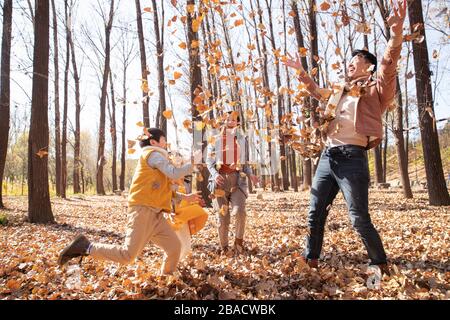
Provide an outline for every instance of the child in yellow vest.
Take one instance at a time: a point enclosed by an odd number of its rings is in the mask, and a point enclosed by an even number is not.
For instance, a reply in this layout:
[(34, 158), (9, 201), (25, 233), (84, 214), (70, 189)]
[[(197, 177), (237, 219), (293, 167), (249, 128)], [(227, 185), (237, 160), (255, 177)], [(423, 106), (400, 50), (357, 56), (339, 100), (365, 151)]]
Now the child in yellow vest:
[(165, 212), (171, 212), (172, 197), (177, 196), (182, 200), (190, 202), (197, 202), (201, 200), (198, 194), (174, 194), (172, 181), (179, 179), (191, 173), (193, 169), (193, 165), (189, 163), (177, 168), (170, 163), (166, 146), (166, 138), (162, 130), (155, 128), (145, 130), (148, 139), (140, 141), (142, 152), (132, 180), (128, 198), (128, 219), (125, 242), (122, 246), (109, 244), (91, 243), (84, 235), (80, 235), (60, 253), (58, 262), (61, 266), (73, 258), (89, 255), (97, 259), (108, 260), (125, 264), (133, 262), (142, 251), (147, 243), (151, 242), (164, 250), (165, 255), (161, 270), (161, 274), (170, 274), (175, 271), (180, 257), (181, 244), (179, 239), (164, 216)]

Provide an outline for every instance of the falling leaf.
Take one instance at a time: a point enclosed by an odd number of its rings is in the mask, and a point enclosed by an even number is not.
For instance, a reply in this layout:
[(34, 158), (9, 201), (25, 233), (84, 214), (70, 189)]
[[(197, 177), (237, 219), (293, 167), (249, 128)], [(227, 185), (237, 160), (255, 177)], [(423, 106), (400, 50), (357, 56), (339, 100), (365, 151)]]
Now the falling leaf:
[(356, 85), (355, 85), (351, 87), (349, 92), (348, 93), (349, 96), (356, 97), (360, 97), (362, 95), (361, 92), (360, 87)]
[(340, 62), (337, 62), (332, 64), (332, 68), (333, 70), (337, 70), (340, 69)]
[(419, 44), (423, 42), (425, 38), (424, 35), (422, 35), (413, 40), (415, 43)]
[(189, 14), (193, 14), (195, 11), (195, 4), (188, 4), (186, 7)]
[(204, 126), (205, 128), (205, 123), (201, 121), (196, 121), (195, 124), (196, 130), (199, 131), (203, 130)]
[(183, 125), (185, 129), (191, 129), (192, 125), (192, 122), (189, 120), (187, 119), (183, 121)]
[(342, 13), (342, 17), (341, 19), (343, 26), (346, 26), (350, 24), (350, 18), (348, 14), (346, 13), (348, 12), (343, 11)]
[(42, 159), (44, 157), (48, 155), (48, 152), (44, 150), (46, 148), (43, 148), (39, 150), (36, 154), (37, 155)]
[(357, 32), (365, 34), (370, 34), (372, 31), (370, 25), (367, 23), (357, 23), (355, 27), (356, 32)]
[(414, 77), (414, 73), (411, 71), (409, 71), (406, 76), (406, 77), (408, 80), (413, 78)]
[(222, 205), (219, 211), (220, 214), (224, 216), (228, 213), (228, 206), (226, 205)]
[(434, 48), (432, 55), (433, 59), (438, 59), (439, 57), (439, 52), (435, 49)]
[(236, 27), (241, 25), (245, 22), (244, 21), (243, 19), (237, 19), (239, 20), (235, 20), (234, 23), (234, 27)]
[(154, 11), (153, 10), (151, 7), (145, 7), (143, 10), (146, 12), (150, 13)]
[(181, 42), (181, 44), (180, 42), (178, 46), (183, 49), (186, 49), (187, 47), (187, 46), (186, 42)]
[(194, 32), (198, 32), (199, 28), (204, 17), (203, 13), (202, 15), (198, 16), (197, 18), (193, 19), (192, 24), (192, 31)]
[(216, 188), (214, 192), (214, 195), (217, 197), (225, 197), (225, 193), (226, 194), (224, 190), (217, 188)]
[(171, 119), (173, 115), (173, 114), (172, 110), (167, 110), (163, 111), (163, 116), (167, 119)]
[(328, 11), (331, 7), (331, 5), (326, 1), (325, 1), (321, 3), (320, 6), (320, 10), (323, 11)]
[(140, 121), (136, 123), (136, 126), (140, 127), (144, 127), (145, 126), (143, 122), (141, 121)]
[(136, 142), (135, 140), (127, 140), (128, 149), (133, 148), (135, 146)]
[(148, 93), (149, 91), (148, 83), (147, 80), (142, 80), (141, 89), (144, 93)]
[(173, 75), (175, 80), (179, 79), (182, 75), (182, 73), (175, 71)]
[(208, 144), (214, 145), (216, 141), (216, 137), (214, 136), (209, 136), (207, 140)]
[(303, 47), (300, 47), (298, 51), (299, 51), (299, 55), (302, 57), (306, 57), (308, 52), (308, 49)]
[(199, 47), (200, 43), (200, 41), (196, 40), (192, 40), (191, 44), (191, 48), (192, 48), (194, 49)]

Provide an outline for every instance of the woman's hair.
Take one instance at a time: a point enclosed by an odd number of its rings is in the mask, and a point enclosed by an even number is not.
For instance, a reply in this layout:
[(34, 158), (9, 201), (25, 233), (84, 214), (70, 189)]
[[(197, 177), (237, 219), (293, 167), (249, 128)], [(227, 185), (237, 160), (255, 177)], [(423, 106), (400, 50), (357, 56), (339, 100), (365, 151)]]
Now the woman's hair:
[(150, 146), (150, 140), (155, 140), (156, 142), (160, 142), (160, 138), (163, 137), (167, 138), (166, 137), (165, 133), (160, 129), (158, 128), (147, 128), (146, 132), (148, 132), (149, 136), (149, 138), (144, 140), (140, 140), (139, 143), (140, 147), (142, 148), (146, 146)]

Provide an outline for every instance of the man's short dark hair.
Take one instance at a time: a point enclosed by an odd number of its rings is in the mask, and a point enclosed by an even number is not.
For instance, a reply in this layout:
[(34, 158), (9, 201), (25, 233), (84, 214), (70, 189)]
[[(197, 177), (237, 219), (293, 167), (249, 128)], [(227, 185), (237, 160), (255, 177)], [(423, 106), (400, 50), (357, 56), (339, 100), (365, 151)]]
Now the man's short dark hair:
[(147, 131), (150, 135), (151, 136), (147, 139), (139, 141), (139, 144), (141, 148), (145, 147), (146, 146), (150, 146), (150, 140), (155, 140), (156, 142), (160, 142), (160, 138), (163, 137), (167, 138), (166, 137), (166, 136), (162, 130), (158, 128), (148, 128)]
[(377, 68), (377, 58), (373, 54), (366, 50), (356, 50), (352, 52), (352, 57), (354, 57), (358, 55), (362, 56), (367, 62), (374, 65), (374, 68), (372, 72), (375, 72)]

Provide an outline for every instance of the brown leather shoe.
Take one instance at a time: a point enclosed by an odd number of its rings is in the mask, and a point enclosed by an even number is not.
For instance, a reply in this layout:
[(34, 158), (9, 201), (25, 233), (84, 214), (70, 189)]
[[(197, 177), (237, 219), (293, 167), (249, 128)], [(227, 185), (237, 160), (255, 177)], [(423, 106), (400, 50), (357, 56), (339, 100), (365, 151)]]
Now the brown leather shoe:
[(63, 265), (73, 258), (87, 256), (87, 251), (89, 247), (90, 243), (90, 241), (83, 235), (78, 235), (73, 241), (73, 242), (64, 248), (60, 254), (58, 259), (58, 263), (61, 267)]
[(306, 263), (310, 268), (318, 268), (318, 259), (307, 259), (306, 257), (302, 256), (301, 257), (302, 261)]
[(229, 251), (229, 247), (227, 246), (223, 246), (225, 247), (219, 247), (221, 248), (217, 249), (217, 254), (222, 255), (226, 255)]
[(242, 253), (244, 250), (243, 239), (240, 239), (236, 238), (235, 241), (234, 245), (235, 249), (238, 253)]

